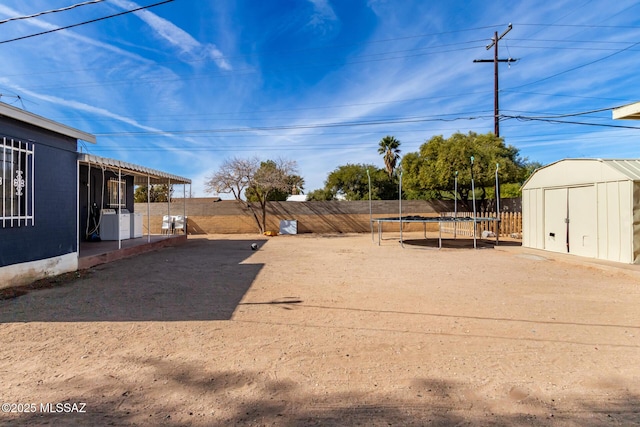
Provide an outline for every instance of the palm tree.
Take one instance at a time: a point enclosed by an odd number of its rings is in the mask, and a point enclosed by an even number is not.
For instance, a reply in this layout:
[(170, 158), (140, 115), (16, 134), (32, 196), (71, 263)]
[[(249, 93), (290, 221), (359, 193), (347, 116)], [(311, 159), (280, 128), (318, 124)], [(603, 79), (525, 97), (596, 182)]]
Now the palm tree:
[(400, 153), (399, 147), (401, 143), (395, 137), (386, 135), (379, 143), (378, 153), (383, 154), (383, 158), (385, 165), (386, 170), (390, 178), (392, 176), (398, 160), (400, 157), (399, 153)]

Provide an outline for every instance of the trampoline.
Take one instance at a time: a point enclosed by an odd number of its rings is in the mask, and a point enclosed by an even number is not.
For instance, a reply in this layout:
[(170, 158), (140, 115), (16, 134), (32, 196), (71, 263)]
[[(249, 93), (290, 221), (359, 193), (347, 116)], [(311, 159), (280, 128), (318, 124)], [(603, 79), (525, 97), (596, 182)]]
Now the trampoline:
[[(401, 246), (404, 248), (402, 223), (424, 223), (424, 237), (427, 239), (426, 232), (426, 223), (437, 223), (439, 232), (438, 243), (438, 249), (442, 249), (442, 224), (447, 223), (473, 223), (473, 237), (474, 249), (477, 249), (477, 224), (485, 222), (495, 222), (495, 242), (498, 246), (500, 230), (499, 226), (500, 219), (498, 214), (494, 217), (480, 217), (476, 216), (475, 184), (473, 173), (474, 157), (470, 156), (471, 170), (471, 189), (473, 212), (473, 216), (458, 216), (457, 203), (457, 196), (454, 200), (454, 216), (427, 217), (417, 216), (402, 216), (402, 179), (403, 173), (400, 169), (399, 176), (399, 215), (394, 217), (378, 218), (373, 218), (372, 208), (371, 183), (371, 179), (368, 168), (367, 171), (369, 190), (369, 209), (370, 223), (372, 242), (374, 238), (373, 222), (377, 222), (378, 228), (378, 247), (382, 238), (382, 223), (386, 222), (393, 223), (399, 223), (400, 239)], [(500, 211), (500, 199), (499, 178), (498, 173), (500, 164), (496, 164), (495, 176), (496, 200), (496, 212)], [(456, 171), (454, 177), (454, 194), (458, 194), (458, 171)], [(454, 230), (454, 239), (457, 237)]]
[[(371, 218), (372, 230), (373, 233), (373, 222), (377, 222), (378, 232), (378, 244), (379, 246), (382, 238), (382, 223), (400, 223), (400, 242), (403, 248), (404, 244), (402, 233), (402, 223), (424, 223), (424, 234), (426, 240), (426, 223), (438, 223), (438, 248), (442, 249), (442, 223), (466, 223), (470, 222), (474, 223), (473, 234), (474, 248), (477, 248), (477, 236), (476, 229), (478, 223), (489, 222), (498, 222), (501, 220), (496, 217), (457, 217), (449, 216), (433, 217), (411, 216), (400, 217), (375, 218)], [(495, 233), (495, 244), (499, 245), (499, 233)]]

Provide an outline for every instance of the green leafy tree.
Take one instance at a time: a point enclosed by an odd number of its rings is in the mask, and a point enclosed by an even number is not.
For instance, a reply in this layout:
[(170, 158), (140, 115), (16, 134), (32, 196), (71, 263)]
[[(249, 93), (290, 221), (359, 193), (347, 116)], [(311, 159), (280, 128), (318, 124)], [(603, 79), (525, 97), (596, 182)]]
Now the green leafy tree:
[[(518, 156), (519, 152), (515, 147), (505, 145), (502, 139), (492, 134), (478, 134), (471, 132), (464, 134), (457, 132), (446, 139), (442, 136), (435, 136), (420, 146), (418, 153), (409, 153), (403, 158), (402, 165), (405, 172), (403, 186), (410, 198), (458, 198), (462, 204), (469, 208), (468, 202), (471, 195), (471, 178), (472, 172), (471, 157), (474, 157), (473, 170), (477, 198), (483, 202), (487, 199), (489, 192), (496, 193), (492, 189), (495, 183), (496, 164), (499, 164), (498, 175), (501, 182), (506, 184), (522, 182), (523, 177), (526, 173), (524, 160)], [(458, 171), (458, 192), (454, 193), (454, 183)]]
[(399, 147), (401, 143), (394, 137), (388, 135), (381, 139), (379, 143), (378, 153), (383, 155), (384, 164), (389, 177), (392, 177), (398, 161), (400, 157), (400, 151)]
[(173, 193), (173, 186), (170, 187), (166, 184), (159, 184), (155, 185), (151, 185), (149, 192), (147, 186), (138, 186), (135, 190), (134, 195), (134, 199), (135, 203), (145, 203), (148, 201), (153, 203), (156, 202), (167, 202)]
[(524, 163), (524, 172), (523, 181), (524, 181), (530, 177), (535, 171), (543, 166), (543, 164), (539, 162), (535, 161), (529, 161), (527, 158)]
[(371, 180), (371, 187), (372, 199), (380, 200), (393, 199), (398, 198), (398, 185), (389, 179), (385, 170), (369, 164), (347, 164), (337, 168), (328, 175), (323, 192), (318, 194), (328, 200), (344, 197), (347, 200), (368, 200), (369, 194), (369, 181), (368, 170)]
[(335, 195), (329, 190), (325, 188), (320, 188), (322, 189), (317, 189), (307, 193), (307, 201), (324, 201), (335, 200)]
[(287, 176), (286, 181), (287, 179), (286, 189), (283, 190), (275, 189), (270, 193), (269, 197), (269, 201), (286, 201), (290, 195), (304, 194), (304, 178), (298, 175), (293, 175)]

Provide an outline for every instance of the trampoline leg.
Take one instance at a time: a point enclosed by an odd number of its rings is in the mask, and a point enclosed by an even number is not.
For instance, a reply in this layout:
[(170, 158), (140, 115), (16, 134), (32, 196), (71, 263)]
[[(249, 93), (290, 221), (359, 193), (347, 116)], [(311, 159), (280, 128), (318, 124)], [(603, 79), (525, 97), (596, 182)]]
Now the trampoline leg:
[(473, 227), (473, 231), (474, 245), (474, 249), (477, 249), (477, 244), (476, 239), (477, 241), (476, 235), (477, 225), (475, 217), (474, 216)]

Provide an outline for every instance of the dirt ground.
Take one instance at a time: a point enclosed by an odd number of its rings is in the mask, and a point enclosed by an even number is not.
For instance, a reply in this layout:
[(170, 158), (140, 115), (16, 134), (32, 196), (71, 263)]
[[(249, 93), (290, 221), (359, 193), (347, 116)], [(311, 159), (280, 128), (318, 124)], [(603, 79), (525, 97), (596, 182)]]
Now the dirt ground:
[[(458, 244), (435, 250), (414, 235), (403, 249), (394, 235), (385, 235), (380, 246), (367, 235), (235, 236), (206, 236), (192, 239), (186, 244), (99, 266), (50, 289), (37, 290), (0, 302), (0, 362), (1, 402), (0, 425), (120, 425), (213, 426), (246, 425), (396, 425), (569, 426), (640, 425), (640, 270), (597, 265), (503, 244), (497, 250), (488, 244), (477, 250)], [(252, 241), (260, 244), (257, 252), (250, 249)]]

